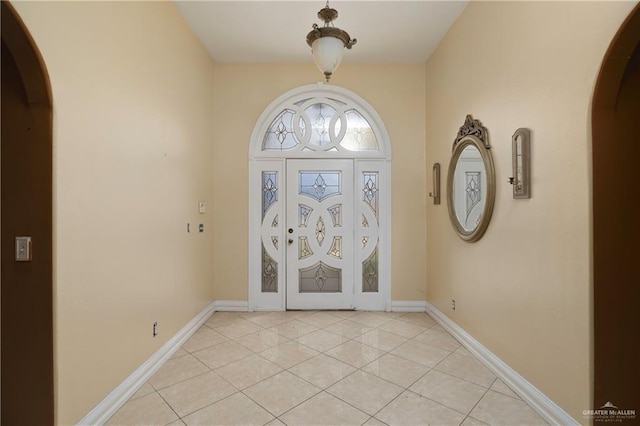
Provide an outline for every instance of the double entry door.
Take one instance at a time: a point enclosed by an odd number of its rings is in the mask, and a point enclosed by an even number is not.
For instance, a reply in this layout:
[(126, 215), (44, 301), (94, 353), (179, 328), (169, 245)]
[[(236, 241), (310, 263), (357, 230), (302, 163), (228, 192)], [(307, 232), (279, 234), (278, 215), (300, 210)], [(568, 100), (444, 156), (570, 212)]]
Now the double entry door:
[(286, 241), (285, 257), (286, 267), (286, 309), (354, 309), (355, 234), (354, 219), (355, 202), (354, 195), (354, 161), (349, 159), (329, 160), (306, 160), (288, 159), (286, 163), (286, 229), (284, 237)]

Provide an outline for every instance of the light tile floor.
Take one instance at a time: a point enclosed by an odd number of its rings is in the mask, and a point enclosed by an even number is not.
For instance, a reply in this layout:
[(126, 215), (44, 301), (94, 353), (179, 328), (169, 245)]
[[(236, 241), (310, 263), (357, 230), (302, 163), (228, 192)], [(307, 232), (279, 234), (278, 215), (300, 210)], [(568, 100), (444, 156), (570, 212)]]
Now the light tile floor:
[(425, 313), (402, 313), (327, 311), (291, 311), (263, 313), (215, 313), (184, 345), (109, 421), (109, 425), (369, 425), (539, 425), (547, 423)]

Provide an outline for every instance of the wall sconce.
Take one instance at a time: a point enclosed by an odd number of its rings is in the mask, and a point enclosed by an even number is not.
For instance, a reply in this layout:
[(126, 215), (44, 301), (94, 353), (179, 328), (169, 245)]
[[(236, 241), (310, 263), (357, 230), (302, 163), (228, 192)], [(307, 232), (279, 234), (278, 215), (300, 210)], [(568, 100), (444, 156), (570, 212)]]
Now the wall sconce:
[(439, 205), (441, 197), (440, 196), (440, 163), (434, 163), (432, 171), (433, 175), (433, 192), (429, 192), (429, 197), (432, 197), (434, 205)]
[(522, 199), (531, 198), (530, 191), (530, 130), (525, 128), (519, 128), (514, 133), (512, 137), (512, 167), (513, 177), (509, 177), (509, 181), (513, 186), (513, 199)]

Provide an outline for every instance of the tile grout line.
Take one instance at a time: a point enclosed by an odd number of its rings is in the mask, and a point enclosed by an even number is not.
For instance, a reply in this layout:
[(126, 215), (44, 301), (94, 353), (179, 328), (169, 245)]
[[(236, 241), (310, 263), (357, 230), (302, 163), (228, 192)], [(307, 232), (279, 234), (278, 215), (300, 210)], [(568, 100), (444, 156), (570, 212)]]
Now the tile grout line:
[[(486, 390), (483, 394), (469, 411), (469, 412), (463, 420), (461, 424), (468, 418), (469, 418), (474, 409), (477, 407), (480, 402), (490, 390), (490, 387), (486, 389)], [(496, 376), (496, 379), (492, 382), (492, 386), (498, 378)]]
[[(307, 322), (299, 320), (326, 312), (320, 311), (315, 311), (301, 317), (296, 316), (266, 326), (260, 323), (259, 317), (270, 314), (266, 313), (255, 316), (256, 321), (247, 318), (251, 315), (229, 315), (229, 324), (221, 324), (214, 328), (206, 322), (202, 325), (215, 332), (229, 340), (204, 347), (192, 352), (181, 347), (186, 353), (170, 360), (179, 359), (189, 354), (208, 370), (159, 389), (148, 382), (151, 388), (169, 407), (181, 421), (187, 416), (220, 402), (240, 393), (271, 415), (274, 419), (281, 421), (280, 417), (319, 395), (323, 392), (339, 400), (369, 417), (365, 423), (372, 419), (383, 410), (395, 401), (401, 395), (408, 391), (415, 395), (464, 415), (463, 423), (469, 418), (471, 413), (491, 389), (498, 379), (494, 377), (492, 384), (488, 387), (437, 369), (442, 363), (455, 353), (461, 356), (467, 355), (457, 352), (461, 345), (452, 350), (420, 341), (415, 339), (438, 324), (434, 322), (428, 326), (422, 322), (409, 320), (407, 312), (375, 326), (358, 321), (354, 317), (361, 316), (357, 313), (347, 316), (332, 315), (338, 320), (319, 327), (314, 325), (312, 321)], [(316, 352), (312, 356), (285, 368), (278, 363), (273, 363), (282, 369), (241, 390), (216, 372), (221, 368), (255, 355), (269, 362), (274, 362), (261, 355), (264, 351), (292, 342)], [(181, 417), (177, 413), (160, 392), (170, 387), (204, 375), (210, 372), (215, 372), (218, 377), (235, 389), (234, 393), (204, 406)], [(245, 393), (246, 390), (286, 371), (297, 379), (315, 387), (318, 391), (281, 414), (277, 416)], [(484, 388), (483, 394), (466, 414), (456, 409), (414, 392), (410, 388), (434, 370), (440, 373), (466, 382)], [(343, 381), (359, 371), (400, 388), (400, 393), (393, 398), (372, 415), (327, 390)], [(290, 370), (312, 359), (319, 358), (320, 354), (356, 369), (335, 382), (323, 388), (294, 373)], [(427, 370), (406, 386), (391, 381), (363, 369), (387, 355), (391, 355), (427, 368)], [(216, 368), (212, 368), (194, 354), (229, 342), (233, 343), (249, 351), (247, 355)], [(414, 361), (399, 354), (391, 353), (395, 349), (412, 341), (448, 352), (446, 356), (433, 366), (428, 366)], [(378, 351), (378, 356), (361, 366), (356, 366), (327, 353), (329, 351), (350, 342)], [(263, 349), (258, 352), (238, 342), (239, 339), (259, 333), (264, 331), (268, 331), (288, 340)], [(373, 331), (382, 331), (404, 339), (403, 342), (386, 350), (361, 341), (362, 336)], [(323, 350), (319, 350), (297, 340), (321, 331), (325, 332), (345, 340)], [(283, 325), (296, 321), (315, 329), (292, 338), (271, 329)], [(348, 321), (371, 329), (349, 338), (338, 332), (326, 329), (330, 327)], [(232, 338), (217, 329), (232, 325), (237, 319), (241, 325), (245, 322), (259, 329), (236, 336)], [(395, 321), (402, 321), (402, 323), (423, 329), (410, 337), (400, 334), (396, 331), (382, 329)], [(431, 330), (450, 336), (458, 343), (460, 342), (445, 331)], [(521, 401), (522, 400), (498, 391), (493, 391), (499, 394)], [(431, 318), (428, 314), (424, 313), (427, 318)], [(474, 356), (469, 357), (477, 361)], [(331, 315), (330, 311), (325, 314)]]

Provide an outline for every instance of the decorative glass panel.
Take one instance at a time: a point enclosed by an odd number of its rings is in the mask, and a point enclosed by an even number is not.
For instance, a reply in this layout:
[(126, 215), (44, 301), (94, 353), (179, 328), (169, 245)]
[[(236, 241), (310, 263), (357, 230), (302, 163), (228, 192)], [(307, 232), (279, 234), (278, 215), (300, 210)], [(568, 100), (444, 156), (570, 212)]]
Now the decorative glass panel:
[(368, 220), (366, 219), (365, 215), (362, 215), (362, 225), (364, 228), (368, 228), (369, 226)]
[(334, 236), (333, 239), (331, 246), (327, 254), (333, 257), (338, 259), (342, 259), (342, 237), (340, 236)]
[(378, 292), (378, 249), (377, 247), (368, 258), (363, 262), (362, 267), (362, 280), (363, 285), (362, 292)]
[(302, 227), (307, 227), (308, 221), (310, 215), (313, 210), (312, 208), (303, 204), (299, 204), (299, 226)]
[(278, 215), (276, 215), (273, 220), (271, 226), (271, 227), (276, 228), (278, 227)]
[(320, 173), (316, 172), (305, 172), (299, 172), (299, 193), (302, 195), (306, 195), (320, 202), (333, 195), (341, 194), (341, 173), (337, 171), (335, 172), (324, 172)]
[(378, 144), (374, 133), (369, 123), (361, 114), (354, 110), (350, 110), (346, 112), (347, 126), (346, 134), (341, 142), (341, 146), (350, 151), (378, 151)]
[(308, 268), (300, 269), (299, 272), (299, 293), (341, 292), (342, 288), (341, 271), (340, 269), (333, 268), (322, 262), (320, 262)]
[(378, 212), (378, 172), (363, 172), (363, 189), (362, 187), (363, 195), (363, 200), (372, 210), (377, 218)]
[(272, 236), (271, 239), (272, 243), (277, 250), (278, 248), (278, 237), (276, 236)]
[(262, 280), (261, 284), (262, 292), (277, 292), (278, 290), (277, 286), (278, 280), (278, 266), (276, 261), (268, 254), (263, 245), (262, 246)]
[(316, 226), (316, 232), (315, 230), (317, 240), (319, 245), (321, 246), (323, 242), (326, 235), (326, 228), (323, 220), (321, 216), (317, 221)]
[(475, 206), (480, 202), (482, 198), (481, 187), (481, 172), (466, 172), (466, 212), (468, 216)]
[(307, 237), (299, 237), (299, 245), (298, 243), (299, 251), (299, 259), (303, 259), (313, 255), (313, 252), (308, 243)]
[(327, 209), (331, 216), (333, 223), (334, 227), (341, 227), (342, 225), (342, 206), (341, 204), (337, 204), (332, 206)]
[(288, 151), (324, 151), (343, 152), (347, 151), (364, 153), (380, 151), (380, 145), (376, 133), (358, 105), (351, 102), (346, 102), (330, 98), (317, 97), (294, 101), (290, 100), (282, 103), (278, 114), (268, 127), (262, 138), (261, 151), (286, 153)]
[[(309, 145), (319, 146), (323, 146), (330, 143), (329, 126), (331, 119), (335, 114), (336, 110), (328, 104), (320, 103), (316, 103), (305, 109), (305, 112), (309, 118), (311, 123), (311, 133), (309, 141)], [(336, 131), (336, 135), (339, 131), (339, 127)]]
[(299, 142), (296, 137), (292, 127), (292, 122), (295, 112), (289, 109), (285, 109), (278, 115), (269, 127), (265, 136), (262, 149), (266, 151), (270, 151), (275, 150), (280, 151), (293, 149)]
[(369, 240), (369, 237), (367, 236), (363, 236), (361, 242), (362, 240), (362, 248), (364, 249), (366, 246)]
[(273, 171), (263, 171), (262, 174), (262, 189), (263, 193), (262, 198), (262, 220), (270, 206), (274, 204), (278, 199), (278, 191), (277, 172)]

